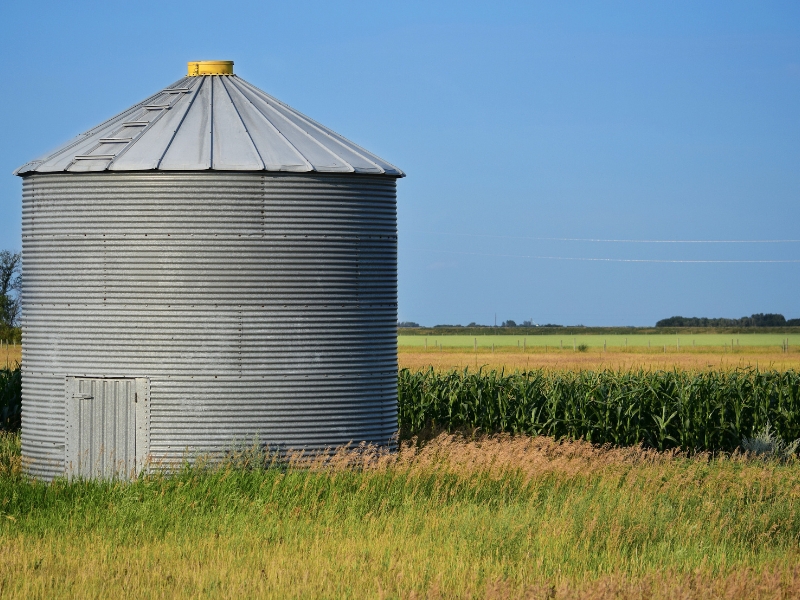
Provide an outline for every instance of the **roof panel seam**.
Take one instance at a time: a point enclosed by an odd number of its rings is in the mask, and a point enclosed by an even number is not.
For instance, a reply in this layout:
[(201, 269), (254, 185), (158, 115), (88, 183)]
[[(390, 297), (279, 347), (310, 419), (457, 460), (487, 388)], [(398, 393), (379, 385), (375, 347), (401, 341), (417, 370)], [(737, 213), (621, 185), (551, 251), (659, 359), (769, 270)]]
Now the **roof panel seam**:
[(242, 90), (238, 88), (240, 80), (237, 76), (232, 77), (233, 84), (239, 92), (251, 105), (255, 111), (269, 126), (275, 133), (283, 139), (286, 143), (306, 165), (310, 171), (316, 171), (315, 167), (313, 166), (299, 150), (270, 120), (265, 114), (261, 112)]
[(180, 120), (174, 130), (167, 145), (165, 147), (156, 164), (156, 169), (158, 169), (169, 150), (178, 132), (183, 124), (193, 105), (195, 100), (198, 96), (203, 83), (202, 81), (198, 84), (196, 86), (194, 82), (190, 82), (190, 89), (194, 90), (186, 109)]
[[(287, 118), (278, 111), (267, 102), (265, 102), (266, 106), (283, 120), (288, 125), (305, 136), (324, 151), (333, 156), (350, 169), (350, 172), (355, 172), (355, 168), (349, 162), (332, 150), (317, 140), (307, 132)], [(243, 82), (244, 85), (251, 86), (247, 82)]]
[[(108, 170), (118, 158), (124, 155), (138, 140), (142, 138), (153, 125), (163, 116), (164, 112), (161, 112), (151, 121), (123, 148), (116, 154), (110, 157), (98, 155), (97, 160), (107, 160), (108, 162), (103, 170)], [(147, 104), (155, 98), (164, 94), (166, 90), (171, 88), (169, 87), (163, 89), (139, 106), (139, 110), (147, 108)], [(78, 159), (89, 159), (91, 155), (79, 156), (76, 155), (65, 170), (69, 170)], [(88, 152), (91, 153), (103, 144), (102, 136)], [(119, 122), (115, 119), (115, 125)], [(99, 135), (96, 132), (94, 136)], [(178, 84), (174, 83), (173, 87)]]
[(232, 96), (224, 79), (224, 77), (221, 81), (222, 86), (225, 90), (231, 103), (248, 137), (253, 148), (261, 163), (263, 169), (266, 170), (266, 164), (262, 157), (242, 116)]
[(214, 157), (213, 144), (214, 140), (213, 131), (214, 118), (213, 111), (213, 104), (214, 93), (213, 76), (204, 76), (204, 79), (211, 77), (211, 81), (209, 97), (208, 112), (209, 116), (208, 121), (209, 155), (209, 169), (213, 170), (214, 166)]
[(297, 110), (253, 85), (248, 82), (243, 82), (248, 86), (257, 92), (261, 93), (272, 101), (295, 114), (322, 132), (330, 139), (347, 148), (349, 143), (355, 150), (349, 148), (353, 153), (360, 156), (380, 169), (385, 173), (388, 173), (384, 168), (377, 164), (366, 155), (372, 156), (391, 167), (402, 177), (406, 174), (400, 169), (345, 137), (338, 133), (333, 131), (301, 112)]
[[(116, 160), (125, 155), (136, 143), (142, 139), (153, 126), (155, 124), (168, 112), (164, 110), (159, 112), (143, 129), (137, 136), (110, 161), (105, 170), (108, 170), (114, 164)], [(176, 97), (175, 106), (180, 102), (181, 98), (180, 96)], [(179, 80), (179, 82), (172, 84), (172, 88), (176, 87), (183, 80)], [(162, 90), (158, 95), (163, 94), (165, 90)], [(171, 89), (169, 86), (164, 89)]]
[[(348, 140), (344, 139), (358, 149), (349, 148), (343, 141), (330, 134), (327, 128), (319, 123), (308, 117), (304, 114), (294, 109), (289, 108), (299, 119), (332, 141), (348, 150), (354, 154), (360, 157), (377, 168), (382, 173), (386, 173), (386, 170), (366, 155), (371, 153), (359, 147)], [(309, 136), (321, 146), (326, 147), (310, 135)], [(262, 91), (267, 97), (272, 97)], [(326, 148), (329, 152), (333, 152), (330, 149)]]

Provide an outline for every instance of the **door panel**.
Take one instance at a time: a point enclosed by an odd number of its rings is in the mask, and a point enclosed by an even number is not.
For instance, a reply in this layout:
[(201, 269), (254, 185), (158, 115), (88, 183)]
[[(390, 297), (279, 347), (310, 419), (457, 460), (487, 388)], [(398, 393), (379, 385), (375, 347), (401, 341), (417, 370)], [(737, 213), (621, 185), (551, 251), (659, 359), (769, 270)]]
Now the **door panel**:
[(66, 377), (66, 422), (65, 467), (68, 476), (92, 479), (133, 479), (142, 469), (146, 460), (149, 423), (149, 392), (146, 378), (100, 378)]

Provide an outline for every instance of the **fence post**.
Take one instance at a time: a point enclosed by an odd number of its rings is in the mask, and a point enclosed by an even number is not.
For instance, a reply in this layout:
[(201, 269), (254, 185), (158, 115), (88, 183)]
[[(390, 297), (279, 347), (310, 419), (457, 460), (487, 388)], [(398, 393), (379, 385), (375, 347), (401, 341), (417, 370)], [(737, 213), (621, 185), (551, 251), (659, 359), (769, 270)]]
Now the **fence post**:
[(677, 343), (676, 347), (677, 351), (680, 351), (680, 342), (678, 337), (677, 339)]
[(425, 351), (427, 351), (428, 347), (427, 336), (425, 339)]
[(573, 351), (576, 351), (576, 338), (573, 338)]
[(477, 339), (475, 336), (474, 341), (474, 350), (477, 354)]

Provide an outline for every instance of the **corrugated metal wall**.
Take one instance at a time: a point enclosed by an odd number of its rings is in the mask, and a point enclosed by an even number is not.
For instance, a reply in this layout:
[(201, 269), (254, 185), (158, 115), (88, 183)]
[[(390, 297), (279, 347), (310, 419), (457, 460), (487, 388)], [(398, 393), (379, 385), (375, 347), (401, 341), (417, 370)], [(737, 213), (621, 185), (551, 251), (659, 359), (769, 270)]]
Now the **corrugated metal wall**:
[(237, 443), (261, 442), (291, 448), (321, 449), (354, 441), (386, 443), (396, 430), (396, 381), (397, 255), (395, 178), (383, 176), (198, 172), (192, 173), (36, 174), (23, 178), (23, 407), (22, 450), (27, 472), (46, 479), (63, 472), (65, 444), (65, 377), (147, 377), (150, 381), (150, 452), (155, 460), (181, 460), (189, 452), (220, 452)]

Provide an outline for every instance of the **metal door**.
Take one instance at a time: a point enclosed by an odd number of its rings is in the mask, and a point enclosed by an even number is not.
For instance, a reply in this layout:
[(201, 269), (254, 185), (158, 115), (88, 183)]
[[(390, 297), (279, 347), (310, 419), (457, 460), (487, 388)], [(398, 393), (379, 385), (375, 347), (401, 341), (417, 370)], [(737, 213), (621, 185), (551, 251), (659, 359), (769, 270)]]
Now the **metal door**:
[(67, 476), (91, 479), (131, 479), (140, 473), (146, 462), (149, 443), (149, 386), (147, 378), (100, 378), (66, 377), (66, 418), (65, 467)]

